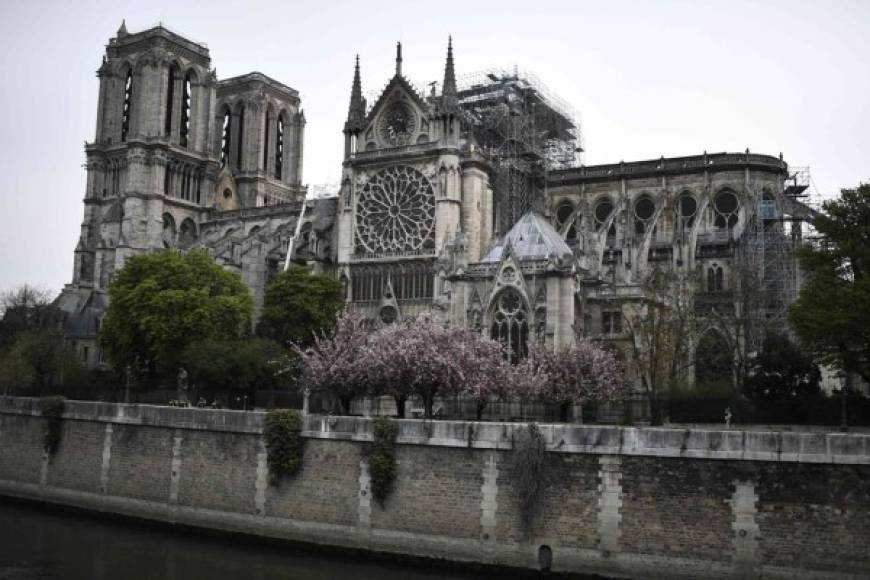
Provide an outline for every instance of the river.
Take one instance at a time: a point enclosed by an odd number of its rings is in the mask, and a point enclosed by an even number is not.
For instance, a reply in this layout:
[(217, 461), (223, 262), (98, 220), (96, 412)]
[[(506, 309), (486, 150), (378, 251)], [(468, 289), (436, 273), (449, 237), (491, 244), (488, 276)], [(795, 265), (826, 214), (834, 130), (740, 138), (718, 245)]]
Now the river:
[(232, 536), (212, 536), (188, 530), (147, 524), (136, 521), (109, 519), (85, 513), (55, 510), (35, 505), (12, 502), (0, 498), (0, 579), (7, 580), (265, 580), (277, 579), (288, 580), (471, 580), (503, 577), (499, 572), (470, 573), (437, 567), (421, 562), (375, 560), (334, 552), (308, 551), (303, 549)]

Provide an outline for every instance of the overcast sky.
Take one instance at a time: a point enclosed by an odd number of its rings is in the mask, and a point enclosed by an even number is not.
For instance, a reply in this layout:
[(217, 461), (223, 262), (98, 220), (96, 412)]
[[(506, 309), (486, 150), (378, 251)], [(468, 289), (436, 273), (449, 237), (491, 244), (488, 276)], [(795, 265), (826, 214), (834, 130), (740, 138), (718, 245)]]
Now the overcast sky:
[(784, 156), (791, 166), (810, 166), (817, 191), (826, 196), (870, 178), (870, 8), (868, 0), (813, 2), (593, 1), (471, 1), (383, 2), (373, 1), (260, 2), (217, 0), (211, 2), (87, 0), (49, 2), (4, 0), (0, 13), (0, 145), (0, 172), (7, 182), (0, 192), (0, 291), (26, 282), (58, 290), (71, 279), (73, 254), (82, 217), (85, 179), (83, 143), (94, 138), (98, 84), (95, 76), (105, 45), (124, 17), (131, 33), (162, 23), (193, 40), (207, 43), (220, 79), (257, 70), (299, 90), (306, 116), (304, 181), (313, 184), (338, 181), (343, 143), (341, 129), (347, 111), (355, 52), (360, 54), (364, 92), (380, 90), (392, 76), (396, 39), (403, 41), (404, 74), (419, 85), (442, 78), (448, 33), (453, 35), (457, 74), (515, 64), (534, 73), (575, 108), (581, 120), (589, 164), (749, 149), (755, 152)]

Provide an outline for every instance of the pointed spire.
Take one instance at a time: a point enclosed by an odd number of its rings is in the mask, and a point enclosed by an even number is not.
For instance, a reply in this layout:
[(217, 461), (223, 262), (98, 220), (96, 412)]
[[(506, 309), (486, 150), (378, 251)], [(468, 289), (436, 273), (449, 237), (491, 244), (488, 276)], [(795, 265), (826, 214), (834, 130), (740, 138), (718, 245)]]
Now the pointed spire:
[(125, 22), (125, 19), (122, 19), (122, 22), (117, 32), (116, 36), (119, 37), (128, 35), (128, 33)]
[(452, 36), (449, 36), (448, 43), (447, 59), (446, 61), (440, 108), (441, 112), (447, 114), (456, 114), (459, 110), (459, 103), (456, 82), (452, 44)]
[(397, 42), (396, 66), (396, 76), (402, 76), (402, 47), (401, 42)]
[(356, 57), (355, 68), (350, 102), (348, 116), (345, 126), (345, 132), (352, 133), (362, 131), (365, 117), (365, 102), (362, 96), (359, 56), (357, 53)]

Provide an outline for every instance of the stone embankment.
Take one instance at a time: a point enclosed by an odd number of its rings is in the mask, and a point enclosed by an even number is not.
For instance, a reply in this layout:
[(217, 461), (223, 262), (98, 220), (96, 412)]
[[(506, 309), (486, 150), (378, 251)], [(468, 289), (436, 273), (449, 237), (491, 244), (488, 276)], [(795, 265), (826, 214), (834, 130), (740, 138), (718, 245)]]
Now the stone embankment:
[(263, 413), (67, 401), (60, 447), (52, 457), (43, 452), (44, 424), (35, 399), (0, 397), (0, 494), (152, 520), (317, 544), (481, 564), (535, 568), (551, 554), (553, 570), (638, 578), (870, 578), (870, 435), (860, 434), (562, 425), (541, 425), (549, 452), (548, 483), (531, 530), (523, 527), (513, 472), (512, 441), (521, 424), (398, 420), (397, 476), (393, 492), (382, 506), (372, 500), (366, 449), (374, 431), (370, 418), (305, 416), (303, 435), (308, 438), (301, 473), (277, 486), (270, 485), (262, 435)]

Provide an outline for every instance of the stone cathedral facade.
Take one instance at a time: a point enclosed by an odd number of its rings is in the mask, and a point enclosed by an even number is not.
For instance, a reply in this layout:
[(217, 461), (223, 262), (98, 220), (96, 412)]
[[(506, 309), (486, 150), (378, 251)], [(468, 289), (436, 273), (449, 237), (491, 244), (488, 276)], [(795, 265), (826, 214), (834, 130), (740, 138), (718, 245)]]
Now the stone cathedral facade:
[[(452, 324), (467, 324), (504, 341), (520, 356), (535, 336), (557, 347), (583, 335), (627, 349), (623, 313), (644, 300), (644, 283), (655, 268), (694, 274), (700, 282), (697, 296), (708, 303), (736, 309), (735, 259), (752, 241), (789, 237), (784, 216), (806, 216), (809, 210), (791, 196), (789, 168), (780, 156), (730, 152), (592, 166), (577, 163), (569, 133), (577, 127), (550, 98), (516, 73), (459, 87), (451, 44), (439, 90), (423, 95), (404, 77), (401, 44), (397, 48), (395, 74), (373, 104), (363, 98), (359, 59), (354, 72), (348, 115), (343, 129), (344, 155), (337, 197), (306, 202), (302, 174), (304, 117), (297, 91), (259, 73), (218, 80), (206, 48), (161, 27), (131, 34), (123, 26), (109, 43), (97, 74), (100, 80), (96, 136), (86, 147), (88, 175), (84, 215), (71, 284), (65, 288), (58, 302), (70, 315), (70, 334), (93, 365), (99, 357), (95, 339), (112, 276), (132, 254), (170, 249), (206, 248), (221, 265), (240, 274), (260, 307), (265, 284), (284, 264), (290, 239), (298, 232), (290, 260), (332, 273), (342, 282), (349, 307), (383, 324), (426, 311)], [(793, 289), (798, 272), (786, 269), (778, 283)]]

